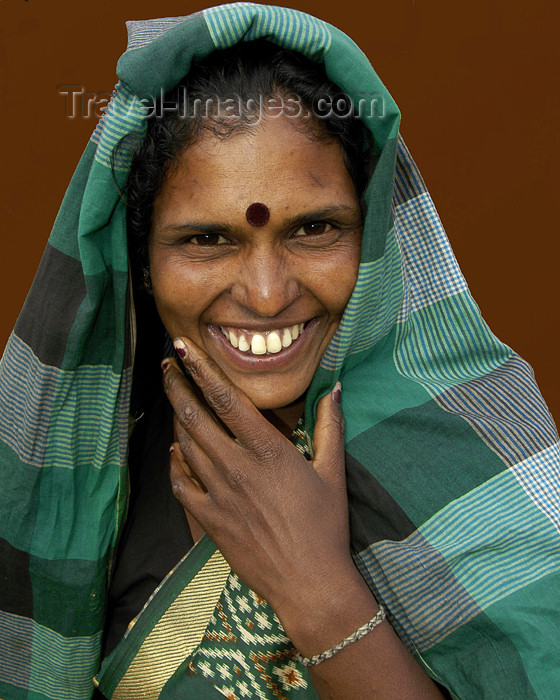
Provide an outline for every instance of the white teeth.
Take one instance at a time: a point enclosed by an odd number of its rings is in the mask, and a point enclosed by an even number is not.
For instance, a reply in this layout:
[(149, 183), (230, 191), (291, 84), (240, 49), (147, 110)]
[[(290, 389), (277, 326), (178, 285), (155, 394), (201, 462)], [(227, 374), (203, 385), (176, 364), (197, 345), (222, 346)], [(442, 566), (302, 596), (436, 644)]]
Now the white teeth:
[(254, 355), (273, 354), (281, 352), (283, 348), (287, 348), (303, 333), (305, 324), (301, 323), (289, 327), (276, 330), (260, 332), (253, 335), (249, 332), (248, 334), (242, 333), (238, 335), (239, 331), (234, 329), (219, 326), (221, 332), (233, 347), (238, 349), (242, 352), (247, 352), (250, 350)]
[(283, 332), (282, 337), (282, 347), (287, 348), (285, 347), (289, 347), (292, 343), (292, 336), (289, 328), (285, 328)]
[(251, 344), (251, 350), (253, 354), (259, 355), (267, 353), (267, 348), (265, 339), (261, 334), (257, 334), (253, 336)]
[(244, 335), (239, 336), (238, 347), (240, 351), (245, 352), (249, 351), (250, 347)]
[(267, 351), (270, 353), (278, 353), (282, 348), (282, 342), (279, 335), (277, 331), (273, 331), (267, 336), (266, 343)]

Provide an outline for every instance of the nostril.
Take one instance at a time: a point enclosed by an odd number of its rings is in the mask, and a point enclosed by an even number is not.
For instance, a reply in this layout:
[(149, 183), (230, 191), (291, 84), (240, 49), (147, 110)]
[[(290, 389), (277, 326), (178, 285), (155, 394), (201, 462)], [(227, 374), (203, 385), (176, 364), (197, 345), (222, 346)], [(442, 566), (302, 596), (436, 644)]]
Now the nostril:
[(261, 318), (272, 318), (277, 316), (296, 300), (299, 295), (299, 286), (295, 280), (286, 279), (276, 271), (270, 273), (260, 270), (247, 281), (239, 281), (232, 288), (232, 297), (239, 303)]

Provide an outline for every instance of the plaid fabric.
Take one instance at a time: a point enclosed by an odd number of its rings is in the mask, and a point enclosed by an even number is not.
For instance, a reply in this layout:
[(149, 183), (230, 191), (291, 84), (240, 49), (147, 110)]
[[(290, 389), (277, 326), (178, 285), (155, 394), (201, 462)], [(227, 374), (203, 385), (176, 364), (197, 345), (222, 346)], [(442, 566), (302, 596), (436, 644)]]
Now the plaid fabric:
[[(376, 110), (363, 116), (375, 137), (379, 161), (366, 193), (367, 213), (359, 278), (346, 312), (308, 391), (304, 425), (312, 435), (317, 401), (340, 377), (347, 430), (347, 457), (352, 549), (357, 564), (406, 644), (430, 673), (459, 698), (556, 700), (560, 686), (558, 657), (560, 568), (560, 464), (558, 436), (526, 363), (491, 334), (469, 293), (420, 174), (398, 133), (399, 111), (362, 52), (337, 28), (293, 10), (237, 2), (185, 17), (129, 23), (129, 47), (118, 63), (119, 80), (111, 105), (92, 136), (69, 187), (32, 288), (7, 347), (0, 368), (0, 514), (0, 696), (5, 700), (84, 700), (92, 695), (92, 677), (98, 672), (107, 570), (126, 507), (128, 418), (133, 339), (125, 229), (125, 210), (117, 189), (125, 180), (131, 151), (114, 148), (127, 133), (141, 138), (145, 128), (143, 99), (175, 84), (189, 69), (192, 59), (238, 42), (263, 37), (324, 62), (329, 75), (351, 98), (375, 100)], [(258, 690), (243, 690), (212, 644), (212, 634), (170, 679), (160, 697), (274, 697), (267, 675), (285, 697), (305, 697), (306, 675), (285, 661), (264, 669)], [(239, 665), (255, 670), (259, 643), (245, 637), (239, 645)], [(177, 571), (188, 581), (194, 576), (195, 558), (187, 557)], [(226, 597), (222, 609), (238, 616), (239, 600)], [(277, 623), (264, 612), (262, 625)]]

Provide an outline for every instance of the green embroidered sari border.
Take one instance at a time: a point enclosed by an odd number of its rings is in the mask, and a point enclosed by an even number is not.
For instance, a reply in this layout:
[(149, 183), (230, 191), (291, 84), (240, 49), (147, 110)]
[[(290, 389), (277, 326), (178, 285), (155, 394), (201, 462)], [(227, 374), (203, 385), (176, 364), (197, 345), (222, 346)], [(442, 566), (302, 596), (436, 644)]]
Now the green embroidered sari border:
[(214, 543), (206, 534), (196, 543), (156, 589), (140, 613), (130, 624), (129, 628), (120, 642), (110, 655), (103, 661), (101, 669), (95, 680), (96, 684), (103, 693), (111, 697), (143, 643), (154, 627), (176, 598), (193, 579), (210, 559), (217, 549)]

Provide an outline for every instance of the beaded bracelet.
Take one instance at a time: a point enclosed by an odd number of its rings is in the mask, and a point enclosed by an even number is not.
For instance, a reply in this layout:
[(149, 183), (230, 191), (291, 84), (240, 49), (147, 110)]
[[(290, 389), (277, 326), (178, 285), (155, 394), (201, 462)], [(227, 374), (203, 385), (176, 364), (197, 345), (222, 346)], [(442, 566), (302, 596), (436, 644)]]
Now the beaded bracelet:
[(386, 610), (380, 605), (379, 610), (373, 618), (350, 635), (341, 642), (327, 650), (310, 658), (304, 657), (298, 652), (294, 655), (295, 660), (301, 663), (305, 666), (315, 666), (331, 658), (340, 651), (351, 644), (361, 639), (382, 622), (386, 617)]

